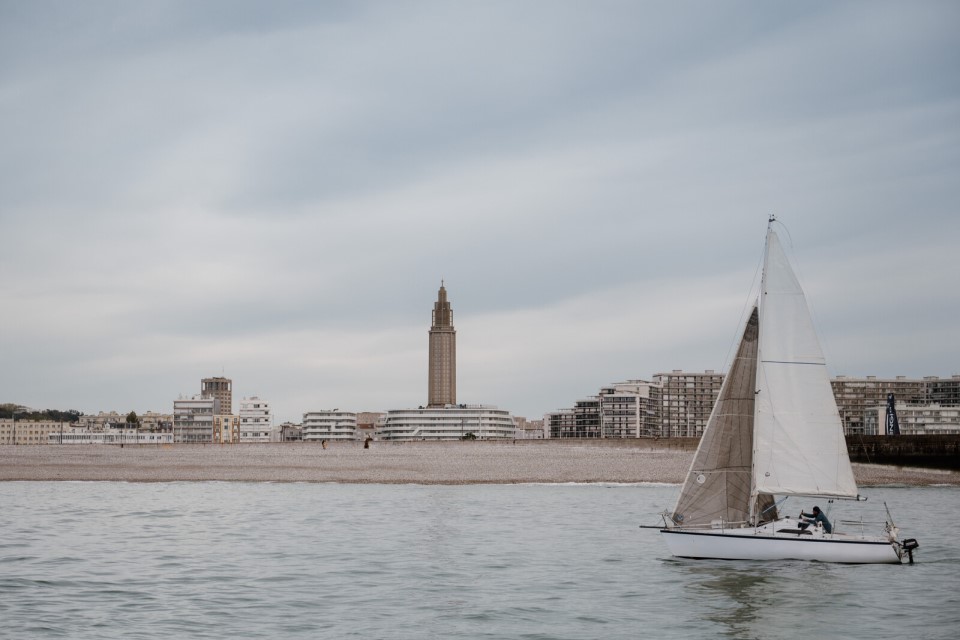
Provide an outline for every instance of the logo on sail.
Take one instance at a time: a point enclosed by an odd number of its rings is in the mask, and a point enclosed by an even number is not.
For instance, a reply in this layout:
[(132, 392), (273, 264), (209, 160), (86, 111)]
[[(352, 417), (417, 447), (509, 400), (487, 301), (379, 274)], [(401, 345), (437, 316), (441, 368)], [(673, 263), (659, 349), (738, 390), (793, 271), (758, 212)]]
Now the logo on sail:
[(886, 435), (900, 435), (898, 419), (895, 407), (895, 398), (893, 393), (889, 393), (887, 397), (886, 416)]

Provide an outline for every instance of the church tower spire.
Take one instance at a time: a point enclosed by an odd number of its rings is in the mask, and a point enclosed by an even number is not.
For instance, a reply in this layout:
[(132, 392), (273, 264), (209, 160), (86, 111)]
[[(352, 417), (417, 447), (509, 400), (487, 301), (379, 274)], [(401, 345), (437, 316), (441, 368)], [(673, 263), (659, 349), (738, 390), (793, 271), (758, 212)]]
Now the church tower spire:
[(428, 406), (435, 407), (456, 403), (456, 335), (452, 320), (453, 315), (451, 306), (447, 299), (447, 292), (442, 280), (432, 315), (432, 323), (429, 333), (429, 361)]

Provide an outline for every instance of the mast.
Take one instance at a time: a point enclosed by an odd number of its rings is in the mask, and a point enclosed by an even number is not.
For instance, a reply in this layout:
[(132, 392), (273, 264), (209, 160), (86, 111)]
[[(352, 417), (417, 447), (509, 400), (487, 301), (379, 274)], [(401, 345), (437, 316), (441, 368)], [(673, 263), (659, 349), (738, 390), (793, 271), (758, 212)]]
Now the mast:
[[(756, 480), (757, 472), (756, 467), (758, 455), (757, 446), (757, 406), (754, 402), (753, 413), (753, 430), (751, 464), (751, 476), (749, 505), (750, 511), (749, 520), (756, 526), (774, 503), (772, 496), (761, 497), (758, 492)], [(758, 346), (756, 354), (756, 362), (754, 386), (754, 396), (758, 395), (760, 391), (760, 378), (762, 374), (760, 363), (762, 356), (759, 345), (762, 344), (764, 303), (764, 298), (766, 291), (767, 261), (772, 226), (776, 219), (775, 214), (770, 214), (764, 242), (764, 253), (759, 294), (756, 305), (758, 316)], [(773, 518), (777, 515), (774, 509)]]

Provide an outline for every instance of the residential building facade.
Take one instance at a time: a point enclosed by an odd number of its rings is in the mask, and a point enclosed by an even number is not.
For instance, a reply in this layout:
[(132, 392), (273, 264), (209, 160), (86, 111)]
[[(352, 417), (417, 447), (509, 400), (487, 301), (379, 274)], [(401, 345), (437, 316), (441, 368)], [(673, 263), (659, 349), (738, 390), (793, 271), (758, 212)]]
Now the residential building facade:
[(545, 414), (544, 419), (546, 435), (550, 438), (561, 438), (576, 437), (576, 424), (575, 415), (573, 409), (563, 409)]
[(309, 412), (303, 414), (302, 431), (302, 440), (316, 442), (326, 440), (355, 440), (357, 436), (357, 413), (334, 409)]
[(240, 417), (236, 415), (219, 414), (214, 416), (213, 423), (213, 442), (220, 444), (234, 444), (240, 442)]
[[(960, 405), (946, 407), (939, 404), (910, 404), (897, 402), (895, 406), (901, 435), (933, 435), (946, 434), (955, 435), (960, 434)], [(885, 425), (886, 404), (866, 409), (864, 417), (865, 435), (893, 435), (886, 432)]]
[(40, 421), (25, 420), (13, 418), (14, 419), (0, 419), (0, 445), (45, 445), (49, 443), (49, 435), (58, 434), (74, 426), (68, 422)]
[(517, 439), (544, 439), (548, 437), (545, 431), (544, 424), (544, 420), (529, 420), (524, 417), (514, 416), (514, 421), (516, 428)]
[(195, 395), (190, 398), (182, 398), (174, 401), (174, 443), (210, 443), (214, 441), (214, 416), (221, 415), (219, 400), (214, 397), (204, 397), (200, 395)]
[(657, 373), (652, 378), (653, 382), (659, 386), (661, 399), (660, 405), (661, 421), (660, 437), (699, 437), (703, 431), (718, 397), (724, 376), (709, 369), (700, 374), (675, 370), (669, 373)]
[(512, 439), (516, 437), (516, 431), (513, 419), (509, 412), (493, 406), (460, 404), (444, 407), (431, 407), (388, 411), (377, 429), (377, 439), (391, 441), (427, 441), (460, 440), (472, 434), (474, 438), (483, 440)]
[(222, 377), (202, 378), (201, 392), (201, 396), (205, 398), (216, 398), (219, 402), (220, 411), (226, 415), (233, 415), (232, 398), (232, 380)]
[[(670, 373), (657, 373), (651, 381), (630, 381), (601, 388), (598, 396), (578, 401), (573, 409), (557, 411), (544, 415), (548, 437), (607, 438), (654, 437), (700, 437), (708, 421), (725, 376), (708, 370), (703, 373), (692, 373), (675, 370)], [(960, 374), (947, 378), (928, 376), (921, 379), (902, 376), (891, 378), (838, 376), (830, 381), (846, 435), (883, 435), (883, 421), (877, 422), (878, 407), (885, 407), (888, 394), (894, 394), (899, 413), (902, 407), (909, 426), (900, 433), (952, 433), (953, 408), (960, 408)]]
[(49, 433), (48, 438), (48, 444), (79, 445), (86, 444), (125, 445), (157, 445), (173, 443), (173, 433), (169, 431), (165, 432), (149, 431), (125, 428), (92, 430), (80, 427), (73, 427), (61, 433)]
[(898, 376), (891, 378), (879, 378), (875, 376), (857, 377), (838, 376), (831, 380), (834, 395), (846, 434), (877, 435), (876, 424), (869, 421), (877, 406), (885, 406), (888, 394), (894, 394), (899, 414), (899, 406), (936, 404), (945, 407), (960, 407), (960, 375), (955, 375), (950, 378), (941, 378), (937, 376), (928, 376), (921, 379)]
[[(92, 431), (102, 431), (108, 429), (126, 428), (128, 426), (127, 419), (129, 413), (119, 413), (115, 411), (106, 412), (102, 411), (95, 415), (81, 415), (77, 421), (76, 426)], [(148, 411), (142, 414), (137, 414), (140, 431), (172, 431), (173, 419), (172, 414), (165, 414)]]
[(240, 427), (239, 442), (269, 442), (279, 440), (279, 433), (273, 429), (273, 416), (270, 402), (254, 396), (249, 398), (243, 398), (240, 402)]
[(601, 425), (601, 419), (600, 400), (598, 396), (577, 400), (574, 406), (575, 435), (572, 437), (583, 438), (599, 438), (602, 436)]
[(606, 438), (629, 438), (656, 437), (660, 435), (661, 418), (660, 414), (661, 400), (661, 389), (659, 385), (641, 380), (631, 380), (602, 388), (599, 395), (600, 403), (601, 437)]
[(277, 427), (277, 436), (280, 442), (297, 442), (302, 441), (302, 425), (286, 422)]

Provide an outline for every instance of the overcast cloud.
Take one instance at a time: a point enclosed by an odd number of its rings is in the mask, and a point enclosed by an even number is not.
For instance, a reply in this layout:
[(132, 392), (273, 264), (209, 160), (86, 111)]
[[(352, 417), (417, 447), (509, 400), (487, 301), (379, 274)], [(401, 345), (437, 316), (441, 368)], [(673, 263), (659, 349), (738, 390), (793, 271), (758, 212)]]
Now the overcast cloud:
[(954, 2), (550, 2), (0, 2), (0, 400), (41, 408), (170, 412), (175, 397), (199, 392), (201, 377), (224, 374), (234, 380), (234, 399), (257, 394), (273, 402), (278, 420), (299, 420), (304, 410), (404, 408), (426, 403), (427, 331), (441, 277), (446, 281), (458, 336), (458, 401), (494, 404), (533, 419), (596, 392), (601, 385), (675, 369), (723, 371), (758, 266), (768, 213), (776, 213), (811, 304), (832, 374), (946, 376), (960, 372), (960, 72), (960, 5)]

